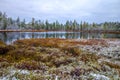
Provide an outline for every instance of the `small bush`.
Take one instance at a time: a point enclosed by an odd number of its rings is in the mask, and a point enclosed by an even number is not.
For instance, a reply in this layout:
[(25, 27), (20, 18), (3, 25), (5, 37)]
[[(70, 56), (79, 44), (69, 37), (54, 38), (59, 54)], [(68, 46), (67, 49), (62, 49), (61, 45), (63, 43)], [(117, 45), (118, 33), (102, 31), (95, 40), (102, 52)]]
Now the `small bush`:
[(6, 44), (0, 40), (0, 46), (6, 46)]
[(102, 62), (112, 68), (119, 69), (120, 69), (120, 65), (119, 64), (115, 64), (111, 62)]
[(62, 65), (69, 65), (67, 64), (72, 63), (72, 60), (65, 58), (60, 58), (58, 59), (53, 61), (53, 64), (57, 67), (61, 66)]
[(16, 47), (14, 47), (10, 45), (6, 46), (8, 45), (1, 46), (0, 44), (0, 54), (6, 54), (8, 51), (16, 49), (14, 48)]
[(0, 57), (0, 68), (5, 68), (9, 66), (10, 66), (10, 64), (7, 59)]
[(0, 46), (0, 54), (6, 54), (9, 50), (9, 49), (3, 46)]
[(22, 49), (16, 49), (8, 52), (6, 56), (7, 59), (9, 59), (9, 61), (14, 61), (12, 62), (23, 60), (21, 59), (28, 58), (33, 59), (35, 55), (35, 51), (30, 50), (26, 50), (26, 47), (25, 49), (21, 48)]
[(86, 70), (85, 72), (85, 69), (80, 68), (76, 68), (70, 72), (71, 76), (78, 76), (79, 77), (81, 75), (85, 74)]
[(93, 61), (91, 62), (96, 62), (100, 57), (95, 54), (85, 53), (86, 54), (81, 54), (80, 56), (81, 58), (79, 59), (85, 62), (85, 63), (88, 62)]
[(21, 69), (34, 70), (46, 70), (46, 66), (43, 64), (39, 62), (33, 61), (21, 60), (23, 61), (21, 61), (13, 66), (17, 67), (15, 68)]
[(62, 50), (67, 51), (67, 52), (72, 54), (73, 56), (77, 56), (81, 54), (82, 53), (82, 49), (81, 51), (78, 47), (65, 47), (67, 48), (62, 48)]
[(0, 62), (0, 68), (6, 68), (11, 65), (7, 62)]

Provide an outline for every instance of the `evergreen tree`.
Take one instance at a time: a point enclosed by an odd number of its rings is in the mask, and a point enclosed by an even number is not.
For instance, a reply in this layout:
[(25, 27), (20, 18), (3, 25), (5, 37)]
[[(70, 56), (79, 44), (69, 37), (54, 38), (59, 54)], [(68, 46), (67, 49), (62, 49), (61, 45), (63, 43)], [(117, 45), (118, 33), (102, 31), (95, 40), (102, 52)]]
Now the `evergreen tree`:
[(35, 23), (35, 18), (32, 18), (32, 29), (34, 29)]
[(35, 20), (35, 24), (34, 28), (38, 30), (39, 28), (40, 30), (40, 27), (37, 20), (36, 22)]
[(2, 12), (0, 12), (0, 21), (2, 21)]
[(65, 30), (70, 30), (70, 25), (68, 24), (70, 24), (68, 20), (67, 19), (65, 26)]
[(20, 29), (20, 21), (19, 16), (16, 21), (16, 22)]
[(106, 21), (103, 25), (103, 30), (107, 30), (108, 23)]
[(3, 20), (3, 29), (5, 30), (7, 27), (7, 19), (5, 17)]
[(26, 22), (24, 18), (23, 21), (21, 23), (21, 28), (23, 28), (23, 30), (26, 26)]
[(55, 23), (56, 27), (55, 25), (55, 30), (59, 30), (60, 26), (59, 22), (57, 20)]
[(81, 20), (80, 27), (80, 31), (84, 30), (83, 29), (83, 25)]
[(49, 23), (47, 19), (45, 23), (46, 27), (45, 29), (48, 30), (49, 28)]
[(9, 18), (11, 26), (13, 23), (13, 22), (12, 18)]
[(74, 20), (73, 25), (73, 29), (71, 30), (75, 31), (77, 28), (77, 22), (78, 21)]

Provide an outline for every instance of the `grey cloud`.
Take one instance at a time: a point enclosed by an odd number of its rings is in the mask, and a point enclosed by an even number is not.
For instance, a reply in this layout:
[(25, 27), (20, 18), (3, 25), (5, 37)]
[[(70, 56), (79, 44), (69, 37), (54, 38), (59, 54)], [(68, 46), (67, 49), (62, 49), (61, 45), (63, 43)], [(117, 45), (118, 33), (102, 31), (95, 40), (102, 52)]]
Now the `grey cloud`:
[(120, 0), (51, 0), (53, 1), (47, 0), (1, 0), (0, 3), (0, 11), (5, 12), (10, 16), (14, 18), (18, 17), (18, 16), (22, 18), (22, 19), (25, 18), (28, 20), (35, 16), (36, 19), (40, 19), (44, 20), (47, 19), (51, 21), (58, 20), (60, 20), (62, 22), (66, 20), (72, 20), (76, 19), (78, 22), (82, 20), (83, 21), (87, 20), (86, 21), (90, 22), (94, 21), (100, 23), (100, 22), (109, 21), (120, 21), (120, 5)]

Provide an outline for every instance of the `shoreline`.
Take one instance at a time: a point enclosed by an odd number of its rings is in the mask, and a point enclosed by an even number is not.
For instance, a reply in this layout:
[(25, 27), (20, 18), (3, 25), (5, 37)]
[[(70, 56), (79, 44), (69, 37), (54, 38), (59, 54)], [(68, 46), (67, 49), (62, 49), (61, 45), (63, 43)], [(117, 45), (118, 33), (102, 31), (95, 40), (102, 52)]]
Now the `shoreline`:
[(0, 30), (0, 32), (83, 32), (87, 33), (85, 32), (90, 33), (105, 33), (116, 34), (120, 34), (120, 31), (109, 30), (105, 31), (107, 30), (91, 30), (77, 31), (59, 31), (55, 30), (57, 31), (47, 30)]

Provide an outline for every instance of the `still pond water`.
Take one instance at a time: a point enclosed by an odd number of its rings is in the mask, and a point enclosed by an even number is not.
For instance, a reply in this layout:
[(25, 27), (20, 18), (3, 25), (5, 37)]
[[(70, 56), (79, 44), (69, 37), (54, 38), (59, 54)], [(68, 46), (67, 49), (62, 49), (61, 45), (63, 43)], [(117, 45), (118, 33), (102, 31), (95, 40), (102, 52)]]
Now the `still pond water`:
[(75, 32), (0, 32), (0, 40), (4, 41), (5, 43), (9, 44), (17, 40), (23, 39), (38, 38), (57, 38), (72, 39), (85, 39), (100, 38), (120, 38), (120, 34), (110, 34), (96, 33), (89, 33)]

